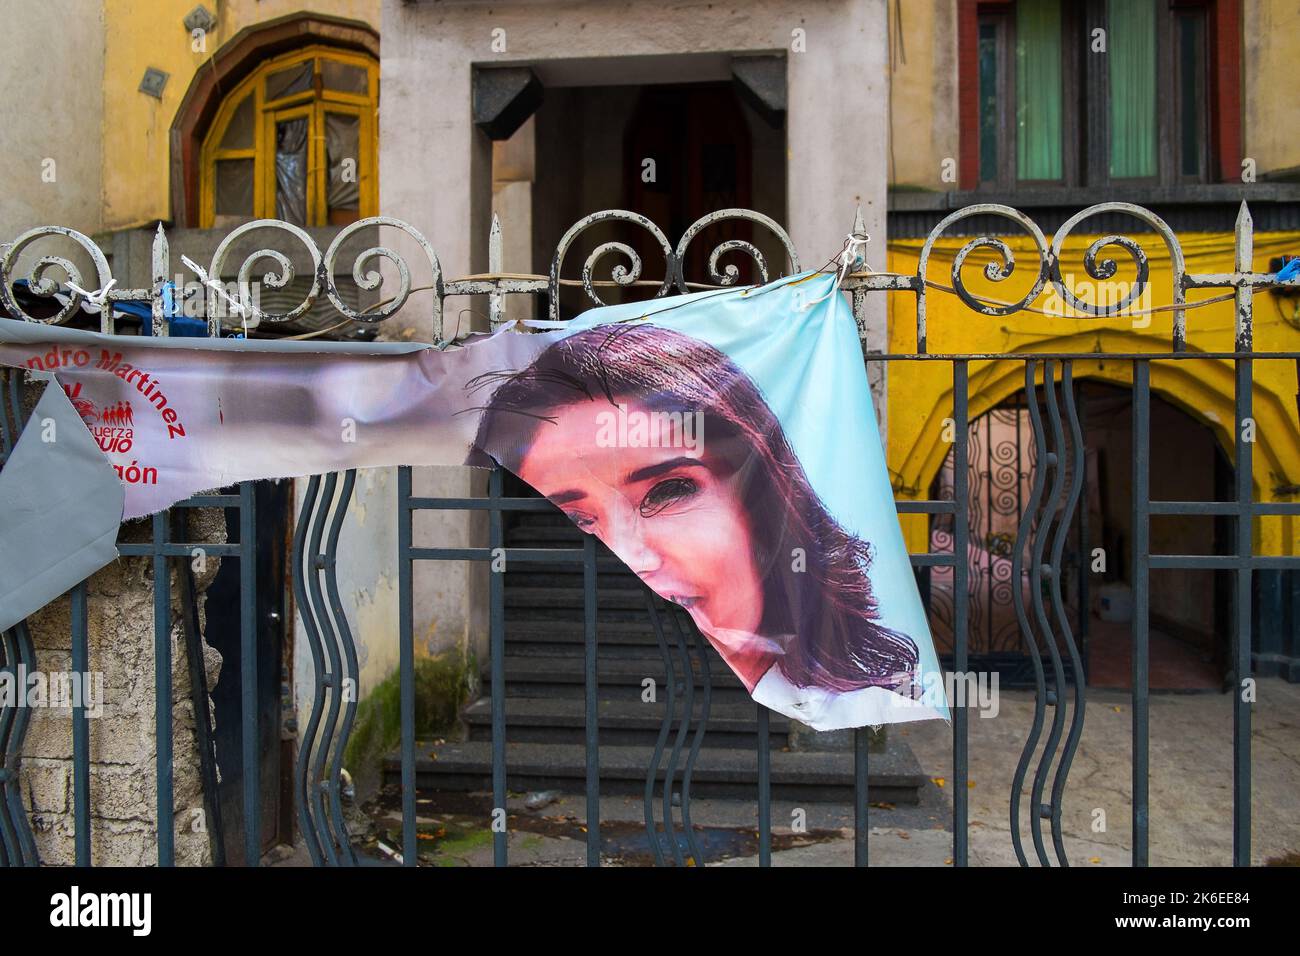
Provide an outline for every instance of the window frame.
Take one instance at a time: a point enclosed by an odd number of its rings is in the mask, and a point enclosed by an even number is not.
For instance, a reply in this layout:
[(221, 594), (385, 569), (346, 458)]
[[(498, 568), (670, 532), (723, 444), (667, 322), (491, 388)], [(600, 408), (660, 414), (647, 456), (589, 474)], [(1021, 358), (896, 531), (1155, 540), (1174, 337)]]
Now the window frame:
[[(1176, 72), (1178, 10), (1204, 10), (1205, 96), (1202, 119), (1205, 136), (1201, 146), (1201, 174), (1193, 177), (1181, 173), (1179, 112), (1157, 110), (1157, 175), (1140, 178), (1110, 178), (1109, 70), (1104, 56), (1091, 53), (1092, 30), (1106, 27), (1106, 0), (1063, 1), (1062, 180), (1018, 180), (1015, 175), (1015, 0), (960, 0), (957, 12), (960, 134), (959, 186), (962, 190), (985, 192), (1048, 191), (1073, 187), (1148, 186), (1177, 187), (1219, 182), (1236, 177), (1240, 167), (1240, 0), (1156, 0), (1157, 102), (1177, 104), (1180, 91)], [(980, 28), (983, 23), (1001, 19), (1006, 66), (1001, 70), (1004, 142), (1000, 144), (997, 178), (987, 180), (982, 177), (980, 131)], [(1087, 89), (1102, 91), (1095, 99), (1083, 95)]]
[[(309, 119), (306, 201), (306, 228), (328, 226), (328, 212), (325, 207), (328, 173), (325, 167), (324, 118), (327, 111), (359, 116), (358, 195), (358, 219), (377, 215), (377, 114), (379, 90), (379, 64), (369, 55), (315, 43), (266, 60), (241, 81), (223, 99), (200, 145), (199, 228), (216, 228), (216, 163), (225, 159), (252, 158), (254, 162), (253, 212), (245, 221), (277, 218), (274, 149), (276, 120), (305, 114)], [(270, 100), (266, 99), (266, 81), (269, 76), (307, 60), (314, 60), (312, 89)], [(360, 94), (323, 88), (320, 59), (327, 59), (366, 69), (368, 93)], [(254, 121), (254, 144), (252, 148), (224, 149), (220, 145), (237, 110), (250, 95), (253, 99)]]

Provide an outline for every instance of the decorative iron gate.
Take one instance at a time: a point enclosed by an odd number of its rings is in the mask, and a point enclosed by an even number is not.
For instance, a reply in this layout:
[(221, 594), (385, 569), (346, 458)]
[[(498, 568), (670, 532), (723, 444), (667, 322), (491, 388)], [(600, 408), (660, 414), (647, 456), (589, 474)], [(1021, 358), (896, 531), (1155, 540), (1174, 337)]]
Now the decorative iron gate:
[[(869, 293), (896, 292), (915, 296), (916, 348), (910, 353), (865, 355), (867, 365), (939, 361), (951, 369), (953, 434), (951, 498), (898, 502), (899, 513), (938, 516), (951, 523), (951, 550), (913, 554), (914, 567), (951, 570), (952, 669), (960, 676), (970, 672), (971, 437), (969, 408), (971, 366), (995, 360), (1023, 365), (1033, 468), (1013, 543), (1002, 536), (983, 542), (989, 552), (1010, 558), (1011, 597), (1035, 692), (1034, 718), (1009, 796), (1012, 841), (1022, 865), (1030, 860), (1020, 838), (1021, 792), (1040, 742), (1026, 813), (1037, 863), (1068, 865), (1060, 819), (1066, 782), (1083, 726), (1086, 698), (1076, 625), (1063, 600), (1063, 556), (1083, 485), (1083, 450), (1074, 383), (1076, 362), (1097, 357), (1090, 353), (930, 354), (927, 349), (927, 266), (934, 244), (955, 222), (976, 216), (1002, 217), (1028, 234), (1036, 248), (1032, 288), (1014, 304), (991, 303), (970, 293), (963, 282), (962, 265), (975, 250), (992, 250), (987, 279), (1005, 281), (1016, 266), (1006, 242), (988, 235), (968, 241), (953, 259), (950, 291), (981, 316), (1008, 316), (1026, 309), (1049, 283), (1069, 306), (1088, 317), (1123, 314), (1147, 285), (1147, 255), (1131, 237), (1107, 234), (1089, 245), (1083, 263), (1093, 280), (1111, 279), (1119, 266), (1099, 253), (1112, 246), (1124, 250), (1138, 273), (1132, 291), (1119, 302), (1099, 307), (1080, 300), (1061, 277), (1061, 245), (1078, 224), (1095, 215), (1121, 213), (1137, 218), (1162, 240), (1173, 262), (1173, 334), (1168, 353), (1107, 353), (1107, 360), (1131, 364), (1133, 383), (1132, 860), (1145, 866), (1149, 852), (1149, 759), (1148, 616), (1150, 571), (1167, 567), (1235, 571), (1232, 661), (1238, 686), (1250, 676), (1251, 574), (1255, 568), (1300, 568), (1300, 558), (1253, 554), (1251, 519), (1267, 515), (1300, 515), (1300, 504), (1254, 502), (1252, 494), (1252, 369), (1255, 362), (1297, 361), (1300, 352), (1253, 352), (1252, 295), (1277, 284), (1274, 276), (1251, 272), (1252, 225), (1244, 203), (1237, 224), (1236, 271), (1229, 274), (1187, 274), (1177, 236), (1160, 218), (1142, 207), (1112, 202), (1091, 206), (1068, 219), (1049, 244), (1035, 223), (1011, 207), (983, 203), (952, 213), (930, 232), (915, 274), (855, 274), (845, 282), (862, 332)], [(235, 240), (256, 229), (276, 229), (302, 243), (312, 258), (314, 278), (304, 303), (285, 315), (259, 314), (242, 288), (239, 306), (265, 324), (299, 317), (324, 294), (345, 320), (378, 323), (412, 303), (411, 263), (394, 250), (376, 245), (359, 254), (351, 275), (364, 291), (380, 287), (366, 265), (385, 258), (398, 276), (399, 292), (374, 310), (353, 310), (340, 297), (333, 274), (342, 246), (361, 231), (389, 226), (420, 251), (431, 278), (428, 317), (441, 340), (444, 300), (450, 296), (486, 295), (491, 326), (504, 322), (506, 295), (542, 296), (558, 321), (561, 286), (574, 284), (599, 305), (598, 289), (648, 284), (656, 297), (693, 288), (682, 271), (693, 239), (715, 222), (740, 219), (767, 230), (797, 273), (799, 258), (781, 226), (762, 214), (732, 208), (693, 223), (674, 247), (656, 225), (634, 212), (607, 210), (578, 221), (559, 242), (547, 278), (501, 275), (501, 236), (494, 222), (487, 275), (447, 281), (431, 244), (407, 223), (380, 216), (343, 229), (323, 255), (302, 229), (270, 219), (234, 229), (199, 276), (206, 285), (229, 273), (226, 261)], [(398, 469), (402, 811), (404, 864), (417, 865), (413, 571), (416, 561), (492, 561), (564, 562), (583, 570), (587, 840), (587, 862), (600, 863), (597, 546), (588, 535), (580, 548), (532, 549), (506, 547), (503, 515), (551, 508), (545, 501), (504, 496), (502, 471), (489, 474), (486, 497), (432, 498), (414, 495), (410, 468)], [(312, 698), (296, 764), (295, 793), (302, 835), (316, 864), (356, 863), (341, 805), (341, 757), (355, 718), (358, 665), (336, 577), (339, 534), (357, 476), (351, 472), (310, 478), (296, 527), (293, 585), (313, 664)], [(1231, 502), (1152, 501), (1149, 486), (1151, 365), (1189, 362), (1230, 362), (1235, 382), (1236, 485)], [(691, 776), (708, 725), (712, 680), (699, 638), (647, 593), (647, 606), (669, 680), (670, 699), (645, 781), (644, 817), (657, 862), (704, 863), (690, 824)], [(151, 543), (120, 546), (123, 554), (151, 557), (154, 567), (158, 862), (173, 863), (170, 562), (190, 555), (193, 543), (172, 540), (166, 514), (154, 517)], [(259, 847), (255, 633), (252, 554), (256, 524), (247, 485), (237, 495), (201, 495), (179, 506), (239, 509), (240, 545), (206, 546), (210, 554), (240, 560), (242, 587), (245, 864), (257, 864)], [(31, 320), (12, 296), (13, 272), (19, 255), (37, 240), (63, 236), (92, 258), (104, 302), (150, 302), (152, 335), (168, 335), (170, 252), (161, 227), (154, 245), (153, 288), (113, 290), (107, 260), (86, 236), (46, 226), (22, 234), (0, 253), (0, 304), (15, 317)], [(27, 714), (9, 706), (0, 711), (1, 853), (10, 865), (38, 862), (19, 783)], [(1235, 520), (1235, 549), (1230, 555), (1151, 554), (1150, 518), (1165, 515), (1223, 515)], [(506, 806), (507, 771), (503, 680), (505, 627), (503, 575), (489, 576), (493, 804)], [(1238, 325), (1233, 352), (1186, 351), (1185, 293), (1193, 289), (1230, 289)], [(640, 282), (643, 261), (627, 243), (603, 243), (584, 260), (579, 281), (561, 279), (567, 255), (585, 230), (611, 221), (643, 230), (664, 255), (664, 280)], [(1239, 692), (1234, 695), (1233, 857), (1237, 866), (1250, 863), (1250, 701)], [(487, 512), (489, 531), (482, 547), (415, 547), (412, 516), (432, 510)], [(953, 711), (952, 863), (968, 865), (969, 710), (959, 705)], [(77, 862), (90, 863), (89, 760), (85, 714), (73, 715), (73, 775)], [(771, 862), (771, 759), (768, 710), (756, 705), (760, 863)], [(867, 864), (869, 732), (858, 730), (854, 741), (855, 862)], [(774, 272), (755, 243), (732, 239), (715, 246), (708, 258), (710, 285), (735, 285), (739, 271), (719, 265), (722, 255), (745, 254), (765, 282)], [(288, 256), (265, 248), (247, 257), (236, 271), (243, 282), (261, 258), (277, 263), (266, 282), (277, 288), (294, 278)], [(88, 285), (70, 261), (47, 255), (38, 260), (28, 284), (38, 296), (55, 291), (43, 273), (56, 264), (78, 288)], [(31, 637), (21, 624), (3, 636), (5, 669), (35, 662)], [(73, 666), (86, 661), (85, 585), (71, 593)], [(19, 381), (9, 376), (3, 448), (10, 451), (22, 419)], [(625, 258), (605, 283), (593, 279), (598, 261), (611, 252)], [(205, 296), (209, 334), (220, 334), (220, 294)], [(84, 297), (74, 290), (69, 304), (48, 321), (65, 322)], [(496, 864), (507, 863), (505, 832), (494, 833)], [(656, 826), (670, 834), (664, 855)], [(102, 331), (115, 331), (107, 308)]]

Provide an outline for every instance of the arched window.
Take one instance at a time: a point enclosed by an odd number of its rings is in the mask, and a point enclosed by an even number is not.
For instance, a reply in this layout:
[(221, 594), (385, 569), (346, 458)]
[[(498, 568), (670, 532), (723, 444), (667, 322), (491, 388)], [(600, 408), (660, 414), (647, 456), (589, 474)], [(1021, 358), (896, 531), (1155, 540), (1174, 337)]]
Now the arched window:
[(199, 226), (226, 228), (252, 218), (277, 218), (302, 226), (344, 225), (377, 212), (377, 137), (378, 65), (366, 54), (313, 45), (268, 60), (243, 79), (222, 102), (203, 141), (201, 152)]

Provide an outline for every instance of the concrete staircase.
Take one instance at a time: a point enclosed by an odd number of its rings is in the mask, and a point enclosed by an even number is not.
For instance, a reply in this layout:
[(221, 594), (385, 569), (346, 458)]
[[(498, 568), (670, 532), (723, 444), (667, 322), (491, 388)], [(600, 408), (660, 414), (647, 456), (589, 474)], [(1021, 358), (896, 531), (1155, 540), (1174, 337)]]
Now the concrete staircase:
[[(512, 561), (505, 574), (506, 652), (504, 662), (507, 786), (512, 791), (551, 789), (582, 793), (586, 778), (582, 566)], [(609, 551), (599, 545), (598, 608), (599, 757), (602, 794), (641, 795), (667, 707), (669, 673), (648, 613), (643, 585)], [(694, 686), (693, 714), (676, 766), (673, 788), (678, 789), (703, 703), (705, 664), (710, 678), (709, 719), (691, 781), (691, 796), (757, 799), (757, 706), (707, 641), (697, 638), (686, 614), (654, 597), (678, 682), (688, 655)], [(466, 740), (435, 745), (417, 741), (417, 786), (422, 790), (491, 790), (491, 671), (484, 666), (482, 696), (463, 712)], [(770, 713), (771, 787), (775, 799), (852, 801), (854, 757), (848, 751), (790, 750), (790, 720)], [(889, 733), (884, 747), (872, 749), (869, 765), (870, 800), (913, 805), (926, 778), (910, 750)], [(582, 547), (582, 535), (559, 513), (520, 513), (507, 533), (507, 546), (535, 548)], [(667, 736), (655, 790), (658, 795), (683, 710), (684, 683), (677, 684), (676, 719)], [(385, 761), (385, 782), (400, 783), (400, 751), (393, 751)], [(655, 680), (655, 702), (642, 701), (644, 679)], [(688, 654), (684, 654), (669, 615), (676, 613)]]

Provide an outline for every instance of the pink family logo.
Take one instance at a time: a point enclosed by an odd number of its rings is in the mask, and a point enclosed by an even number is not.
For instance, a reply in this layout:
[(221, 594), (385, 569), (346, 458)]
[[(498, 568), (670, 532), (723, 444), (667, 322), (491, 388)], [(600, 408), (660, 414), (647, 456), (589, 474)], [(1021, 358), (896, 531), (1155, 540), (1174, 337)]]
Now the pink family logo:
[(98, 408), (94, 402), (81, 396), (81, 382), (71, 386), (65, 384), (63, 388), (73, 406), (96, 440), (102, 450), (106, 452), (127, 452), (132, 448), (134, 436), (134, 414), (130, 401), (123, 400)]
[(134, 424), (131, 404), (126, 401), (119, 401), (114, 405), (105, 407), (99, 414), (100, 421), (107, 425), (118, 426), (130, 426)]

